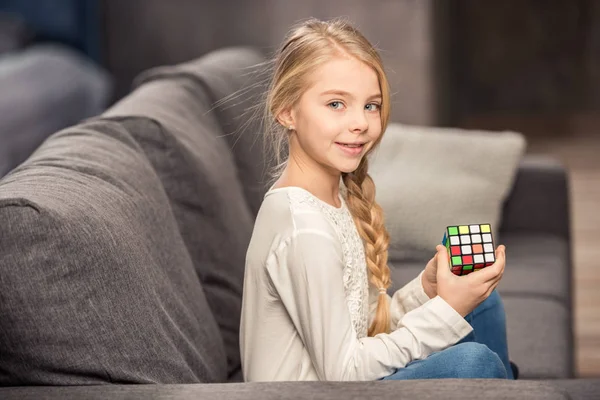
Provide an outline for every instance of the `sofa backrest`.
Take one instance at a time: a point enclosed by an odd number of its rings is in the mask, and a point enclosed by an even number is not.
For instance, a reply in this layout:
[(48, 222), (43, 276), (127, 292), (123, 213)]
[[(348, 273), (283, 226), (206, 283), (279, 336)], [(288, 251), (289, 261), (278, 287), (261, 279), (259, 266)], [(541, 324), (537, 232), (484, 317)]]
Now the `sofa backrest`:
[[(117, 121), (123, 124), (143, 149), (159, 177), (166, 192), (180, 231), (220, 330), (227, 355), (229, 380), (240, 376), (239, 330), (245, 258), (252, 231), (255, 212), (250, 205), (257, 209), (264, 191), (258, 183), (262, 172), (260, 167), (261, 147), (248, 146), (256, 137), (251, 125), (245, 126), (235, 113), (243, 114), (243, 105), (248, 103), (248, 95), (257, 89), (244, 90), (246, 84), (252, 85), (252, 77), (244, 74), (261, 59), (258, 53), (243, 48), (221, 50), (181, 65), (157, 68), (141, 75), (136, 81), (137, 89), (102, 115), (100, 119)], [(214, 106), (222, 98), (234, 93), (238, 97), (233, 108), (228, 101), (221, 107)], [(237, 150), (232, 152), (234, 140), (231, 131), (239, 131)]]
[[(155, 68), (140, 75), (132, 92), (101, 115), (50, 137), (35, 154), (0, 183), (3, 221), (11, 222), (0, 227), (0, 272), (8, 278), (0, 283), (0, 290), (7, 299), (0, 307), (0, 316), (11, 329), (5, 332), (8, 348), (0, 349), (0, 370), (8, 372), (0, 383), (73, 384), (101, 381), (179, 383), (240, 380), (239, 329), (245, 257), (253, 226), (253, 221), (265, 191), (262, 151), (257, 121), (247, 119), (246, 107), (256, 104), (264, 88), (255, 68), (264, 61), (261, 54), (249, 48), (230, 48), (214, 52), (184, 64)], [(20, 299), (27, 298), (27, 321), (16, 321)], [(34, 343), (37, 338), (47, 336), (58, 351), (42, 351), (43, 345)], [(25, 240), (40, 224), (42, 233)], [(84, 361), (77, 361), (87, 349), (90, 353)], [(66, 349), (72, 341), (75, 352)], [(32, 280), (37, 284), (27, 286), (27, 280)]]
[[(170, 197), (144, 148), (129, 131), (129, 127), (116, 121), (101, 120), (87, 122), (54, 134), (24, 163), (0, 181), (0, 385), (72, 385), (106, 383), (170, 383), (221, 382), (227, 379), (226, 355), (218, 325), (211, 311), (201, 282), (197, 277), (196, 263), (188, 249)], [(147, 140), (158, 140), (163, 133), (157, 128), (146, 124)], [(188, 207), (196, 208), (191, 200)]]
[[(246, 200), (254, 217), (257, 213), (267, 188), (267, 161), (263, 153), (263, 140), (261, 119), (262, 115), (261, 107), (266, 88), (269, 69), (262, 54), (255, 49), (243, 47), (231, 47), (217, 50), (191, 61), (173, 66), (153, 68), (139, 75), (134, 82), (136, 87), (150, 81), (161, 80), (181, 80), (188, 81), (188, 87), (192, 92), (206, 96), (200, 103), (191, 104), (195, 111), (204, 114), (196, 118), (216, 118), (220, 129), (214, 129), (213, 134), (223, 138), (228, 146), (228, 151), (232, 152), (237, 171), (237, 175), (242, 186)], [(167, 103), (165, 107), (174, 107)]]

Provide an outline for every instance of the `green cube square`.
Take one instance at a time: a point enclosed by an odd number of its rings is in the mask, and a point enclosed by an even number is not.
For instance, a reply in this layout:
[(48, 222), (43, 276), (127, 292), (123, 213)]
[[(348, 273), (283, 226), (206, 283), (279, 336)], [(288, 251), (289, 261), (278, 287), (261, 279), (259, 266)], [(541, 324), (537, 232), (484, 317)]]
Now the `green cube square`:
[(448, 234), (451, 235), (458, 235), (458, 231), (457, 227), (448, 227)]
[(452, 265), (455, 266), (460, 265), (462, 264), (462, 260), (460, 256), (453, 256), (452, 259)]

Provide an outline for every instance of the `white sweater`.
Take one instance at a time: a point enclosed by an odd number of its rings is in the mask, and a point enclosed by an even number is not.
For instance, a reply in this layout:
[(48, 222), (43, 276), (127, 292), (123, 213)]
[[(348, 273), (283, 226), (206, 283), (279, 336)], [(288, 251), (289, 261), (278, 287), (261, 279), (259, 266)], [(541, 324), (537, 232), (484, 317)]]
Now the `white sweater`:
[(368, 337), (367, 330), (374, 316), (378, 292), (369, 282), (363, 244), (342, 194), (342, 208), (337, 208), (322, 201), (305, 190), (294, 186), (268, 190), (258, 214), (246, 259), (240, 335), (242, 366), (245, 381), (299, 381), (308, 380), (355, 381), (375, 380), (391, 374), (411, 361), (424, 358), (456, 343), (473, 330), (469, 323), (439, 296), (429, 300), (423, 289), (420, 275), (389, 297), (392, 333)]

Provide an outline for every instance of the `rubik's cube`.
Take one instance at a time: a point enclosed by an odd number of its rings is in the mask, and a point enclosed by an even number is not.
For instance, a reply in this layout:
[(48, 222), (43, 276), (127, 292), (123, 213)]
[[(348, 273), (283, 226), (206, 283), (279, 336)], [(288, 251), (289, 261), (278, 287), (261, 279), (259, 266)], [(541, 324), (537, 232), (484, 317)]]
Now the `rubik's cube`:
[(450, 268), (455, 275), (465, 275), (491, 265), (495, 262), (494, 245), (491, 228), (491, 224), (472, 224), (470, 225), (464, 225), (448, 226), (444, 235), (442, 243), (448, 250)]

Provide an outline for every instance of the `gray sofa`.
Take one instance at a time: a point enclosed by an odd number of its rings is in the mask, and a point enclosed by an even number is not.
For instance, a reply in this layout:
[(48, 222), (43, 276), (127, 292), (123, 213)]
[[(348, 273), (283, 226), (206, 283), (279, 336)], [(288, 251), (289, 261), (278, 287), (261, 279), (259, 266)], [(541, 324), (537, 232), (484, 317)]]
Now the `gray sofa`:
[[(520, 166), (515, 185), (505, 205), (499, 242), (507, 244), (509, 263), (500, 291), (506, 303), (511, 357), (520, 367), (522, 379), (515, 381), (481, 380), (438, 380), (394, 382), (364, 382), (242, 383), (238, 337), (244, 258), (254, 219), (265, 189), (262, 174), (264, 167), (257, 125), (242, 111), (259, 100), (263, 88), (260, 74), (250, 68), (263, 60), (261, 54), (250, 48), (222, 49), (185, 64), (152, 69), (138, 77), (135, 90), (100, 116), (53, 134), (24, 162), (0, 181), (0, 387), (0, 398), (200, 398), (217, 396), (224, 399), (316, 398), (491, 399), (517, 398), (562, 399), (593, 398), (600, 390), (600, 380), (574, 379), (571, 238), (569, 228), (568, 178), (564, 169), (550, 160), (526, 157)], [(415, 275), (427, 260), (401, 260), (390, 256), (397, 286)], [(237, 96), (219, 102), (234, 92)]]
[(107, 108), (112, 94), (112, 79), (105, 70), (66, 46), (55, 44), (37, 44), (29, 47), (0, 54), (0, 86), (2, 90), (0, 97), (0, 178), (26, 159), (50, 134), (77, 123), (82, 119), (97, 115)]

